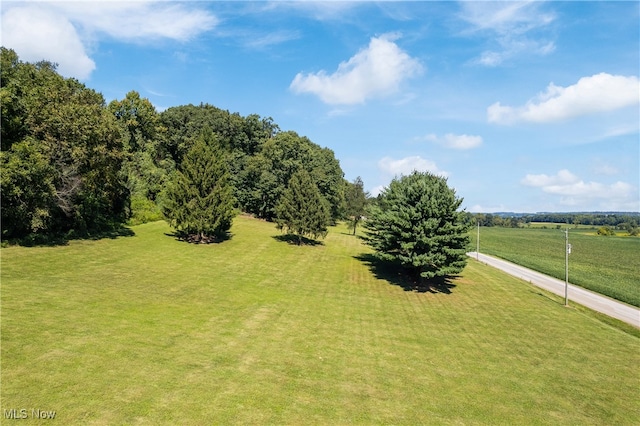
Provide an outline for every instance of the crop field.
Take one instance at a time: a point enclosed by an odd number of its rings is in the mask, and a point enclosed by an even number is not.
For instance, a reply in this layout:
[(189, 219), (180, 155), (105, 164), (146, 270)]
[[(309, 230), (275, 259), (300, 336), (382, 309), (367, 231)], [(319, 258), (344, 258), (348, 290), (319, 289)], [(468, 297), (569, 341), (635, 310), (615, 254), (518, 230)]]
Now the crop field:
[(55, 412), (55, 424), (109, 425), (114, 424), (160, 425), (245, 424), (523, 424), (640, 425), (640, 337), (616, 322), (604, 322), (594, 313), (576, 307), (565, 308), (559, 298), (470, 259), (467, 267), (444, 292), (409, 291), (403, 278), (371, 258), (369, 249), (342, 227), (332, 228), (323, 244), (299, 246), (286, 243), (272, 224), (242, 216), (235, 219), (231, 239), (220, 244), (194, 245), (177, 241), (163, 221), (132, 227), (133, 236), (93, 241), (75, 241), (56, 247), (10, 247), (1, 249), (1, 382), (2, 425), (14, 413), (28, 415), (20, 424), (44, 424), (32, 412)]
[[(569, 256), (569, 282), (635, 306), (640, 307), (640, 237), (602, 236), (596, 235), (594, 230), (569, 228), (569, 242), (572, 246), (572, 252)], [(501, 258), (564, 280), (565, 276), (565, 229), (514, 228), (480, 227), (480, 252)], [(473, 251), (476, 247), (476, 229), (471, 232)]]
[[(531, 222), (527, 224), (526, 223), (526, 227), (534, 228), (553, 229), (563, 229), (567, 226), (565, 224), (561, 224), (549, 222)], [(572, 224), (570, 226), (571, 229), (578, 229), (583, 231), (586, 230), (591, 230), (595, 233), (599, 226), (592, 225)], [(623, 233), (625, 231), (617, 231)]]

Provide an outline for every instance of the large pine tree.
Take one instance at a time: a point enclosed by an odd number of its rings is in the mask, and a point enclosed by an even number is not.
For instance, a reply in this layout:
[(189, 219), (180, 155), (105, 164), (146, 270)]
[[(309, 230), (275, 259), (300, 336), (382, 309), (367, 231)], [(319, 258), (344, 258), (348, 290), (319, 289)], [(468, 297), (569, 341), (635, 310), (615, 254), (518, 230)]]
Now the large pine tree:
[(461, 272), (466, 264), (466, 253), (469, 243), (468, 228), (464, 220), (464, 213), (458, 210), (463, 200), (456, 197), (455, 191), (448, 187), (446, 179), (429, 173), (414, 172), (395, 180), (382, 192), (377, 205), (371, 210), (365, 223), (367, 244), (374, 248), (378, 257), (384, 260), (399, 262), (403, 267), (414, 273), (416, 277), (426, 279), (441, 278)]
[(326, 236), (330, 217), (328, 203), (322, 196), (318, 188), (307, 171), (301, 169), (292, 175), (288, 185), (276, 207), (276, 220), (278, 228), (286, 230), (288, 233), (297, 235), (299, 244), (301, 244), (303, 236), (309, 236), (315, 239)]
[(167, 191), (168, 205), (165, 210), (165, 214), (170, 223), (178, 232), (179, 236), (194, 242), (207, 242), (218, 241), (226, 237), (230, 228), (235, 214), (233, 190), (226, 153), (210, 129), (204, 129), (199, 137), (186, 154), (179, 169), (176, 173), (173, 181)]

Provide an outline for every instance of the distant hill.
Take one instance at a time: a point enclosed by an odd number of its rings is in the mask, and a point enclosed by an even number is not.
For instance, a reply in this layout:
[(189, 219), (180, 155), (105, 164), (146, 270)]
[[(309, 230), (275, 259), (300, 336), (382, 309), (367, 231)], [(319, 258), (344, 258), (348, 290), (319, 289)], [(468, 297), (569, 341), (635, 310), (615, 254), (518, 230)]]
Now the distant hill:
[(621, 216), (640, 217), (640, 212), (629, 212), (607, 211), (594, 211), (592, 212), (543, 212), (527, 213), (505, 212), (500, 212), (490, 213), (496, 216), (505, 217), (511, 217), (544, 216), (552, 215), (571, 216), (579, 215), (602, 216)]

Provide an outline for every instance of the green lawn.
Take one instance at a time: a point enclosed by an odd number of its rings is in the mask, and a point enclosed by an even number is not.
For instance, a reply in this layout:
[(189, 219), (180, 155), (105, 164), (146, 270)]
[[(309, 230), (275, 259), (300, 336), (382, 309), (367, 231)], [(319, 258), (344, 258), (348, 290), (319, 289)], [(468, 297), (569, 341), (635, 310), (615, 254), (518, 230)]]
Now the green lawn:
[[(56, 410), (56, 424), (202, 425), (207, 424), (571, 424), (640, 424), (640, 338), (602, 321), (586, 311), (563, 307), (559, 299), (472, 260), (461, 276), (454, 281), (450, 294), (407, 291), (383, 278), (396, 282), (398, 278), (369, 264), (365, 247), (344, 228), (332, 228), (323, 245), (298, 247), (276, 239), (275, 225), (240, 216), (234, 222), (232, 239), (218, 245), (192, 245), (176, 241), (162, 221), (133, 227), (135, 236), (97, 241), (77, 241), (66, 246), (33, 248), (11, 247), (2, 249), (1, 351), (1, 409)], [(39, 423), (30, 418), (20, 424)]]
[[(569, 228), (569, 241), (572, 246), (572, 252), (569, 257), (569, 282), (622, 301), (640, 308), (640, 237), (599, 236), (592, 230)], [(492, 227), (480, 227), (480, 252), (502, 258), (564, 280), (565, 276), (565, 229), (508, 228)], [(476, 229), (471, 232), (473, 250), (476, 250)]]

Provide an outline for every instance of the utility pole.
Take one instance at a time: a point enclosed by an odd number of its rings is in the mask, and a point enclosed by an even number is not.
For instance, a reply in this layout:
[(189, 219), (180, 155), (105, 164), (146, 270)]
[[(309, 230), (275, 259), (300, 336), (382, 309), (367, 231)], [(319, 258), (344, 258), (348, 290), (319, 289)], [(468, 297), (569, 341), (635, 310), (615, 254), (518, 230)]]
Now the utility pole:
[(479, 261), (479, 257), (480, 239), (480, 225), (478, 220), (477, 225), (477, 246), (476, 253), (478, 262)]
[(565, 230), (565, 306), (568, 306), (568, 263), (569, 255), (571, 252), (571, 244), (569, 244), (569, 233), (568, 226)]

